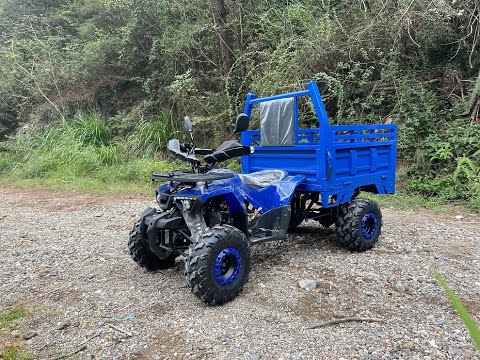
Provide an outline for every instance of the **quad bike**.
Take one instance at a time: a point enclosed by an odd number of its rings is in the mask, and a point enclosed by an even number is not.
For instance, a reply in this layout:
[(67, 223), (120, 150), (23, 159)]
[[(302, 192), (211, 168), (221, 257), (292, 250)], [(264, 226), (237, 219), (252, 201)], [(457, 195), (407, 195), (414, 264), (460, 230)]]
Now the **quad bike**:
[[(190, 135), (191, 143), (181, 143), (176, 138), (169, 141), (167, 150), (177, 158), (190, 164), (191, 169), (152, 174), (152, 180), (164, 182), (155, 192), (159, 209), (147, 207), (131, 231), (128, 244), (131, 257), (138, 265), (152, 271), (172, 267), (179, 255), (185, 256), (185, 275), (188, 286), (194, 294), (207, 304), (221, 305), (235, 298), (241, 291), (249, 276), (251, 246), (269, 241), (285, 239), (288, 232), (307, 219), (315, 219), (325, 226), (336, 225), (337, 238), (341, 244), (352, 250), (363, 251), (371, 248), (377, 241), (381, 232), (382, 216), (379, 207), (373, 201), (357, 197), (361, 190), (382, 194), (395, 193), (396, 125), (330, 125), (316, 83), (310, 82), (306, 90), (263, 98), (248, 93), (244, 111), (236, 120), (234, 134), (241, 134), (241, 143), (228, 139), (215, 150), (195, 147), (192, 126), (189, 118), (185, 117), (185, 126)], [(319, 128), (299, 129), (298, 97), (310, 97), (319, 121)], [(236, 157), (242, 157), (242, 174), (216, 168), (220, 163)], [(252, 107), (258, 103), (260, 110), (260, 130), (248, 130)]]

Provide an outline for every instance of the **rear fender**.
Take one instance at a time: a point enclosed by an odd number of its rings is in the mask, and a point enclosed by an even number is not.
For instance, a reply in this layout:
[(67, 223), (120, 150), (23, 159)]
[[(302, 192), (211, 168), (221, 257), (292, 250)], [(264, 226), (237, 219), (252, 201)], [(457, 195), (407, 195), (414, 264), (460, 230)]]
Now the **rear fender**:
[(301, 175), (290, 176), (264, 188), (256, 190), (250, 190), (248, 193), (248, 201), (258, 209), (261, 214), (265, 213), (273, 209), (279, 208), (290, 204), (291, 201), (296, 189), (305, 179), (305, 177)]

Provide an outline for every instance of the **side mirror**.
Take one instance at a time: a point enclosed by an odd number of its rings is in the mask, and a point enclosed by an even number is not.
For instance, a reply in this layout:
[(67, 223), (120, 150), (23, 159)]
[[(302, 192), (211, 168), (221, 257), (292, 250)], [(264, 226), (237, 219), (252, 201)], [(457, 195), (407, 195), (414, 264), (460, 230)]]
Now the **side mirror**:
[(244, 113), (242, 113), (237, 116), (236, 121), (234, 132), (235, 133), (240, 133), (247, 130), (249, 125), (249, 120), (250, 120), (249, 116)]
[(191, 121), (189, 117), (187, 116), (185, 116), (184, 119), (185, 130), (190, 133), (192, 133), (193, 129)]

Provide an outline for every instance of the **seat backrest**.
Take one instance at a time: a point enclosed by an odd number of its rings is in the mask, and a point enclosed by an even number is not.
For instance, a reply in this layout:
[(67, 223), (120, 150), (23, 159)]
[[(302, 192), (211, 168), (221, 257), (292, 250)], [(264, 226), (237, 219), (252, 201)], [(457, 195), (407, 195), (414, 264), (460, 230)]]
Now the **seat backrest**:
[(259, 103), (260, 118), (261, 144), (263, 146), (292, 146), (294, 142), (295, 131), (294, 126), (294, 98), (287, 98), (283, 99), (275, 100)]

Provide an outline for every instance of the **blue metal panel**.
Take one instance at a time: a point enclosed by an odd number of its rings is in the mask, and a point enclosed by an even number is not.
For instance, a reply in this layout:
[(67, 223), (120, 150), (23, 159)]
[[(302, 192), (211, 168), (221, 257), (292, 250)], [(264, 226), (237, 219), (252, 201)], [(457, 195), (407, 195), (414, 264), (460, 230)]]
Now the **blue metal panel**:
[[(301, 175), (293, 176), (289, 176), (282, 180), (277, 181), (261, 189), (255, 189), (247, 187), (241, 180), (239, 176), (235, 173), (234, 177), (222, 180), (212, 181), (206, 186), (197, 186), (175, 192), (174, 196), (185, 197), (200, 197), (203, 203), (210, 198), (222, 195), (226, 196), (230, 209), (232, 213), (246, 212), (244, 201), (245, 199), (251, 204), (262, 214), (272, 209), (287, 205), (291, 202), (291, 199), (298, 185), (304, 182), (305, 178)], [(158, 192), (164, 192), (171, 186), (167, 184), (160, 187)], [(233, 173), (229, 170), (225, 169), (213, 170), (214, 172), (226, 172)]]
[(309, 90), (305, 90), (303, 91), (295, 92), (277, 95), (271, 96), (269, 97), (252, 99), (250, 100), (250, 104), (257, 104), (262, 102), (266, 102), (270, 101), (283, 99), (288, 98), (303, 96), (309, 95)]
[(245, 105), (244, 110), (243, 112), (250, 117), (251, 117), (251, 114), (253, 105), (253, 101), (256, 97), (257, 96), (253, 93), (248, 93), (247, 96)]
[(294, 140), (294, 144), (298, 144), (299, 123), (298, 102), (298, 98), (296, 96), (294, 99), (294, 129), (295, 133)]
[[(295, 145), (287, 147), (272, 147), (260, 146), (260, 130), (245, 131), (241, 136), (242, 145), (254, 146), (255, 152), (249, 156), (242, 157), (242, 172), (249, 173), (265, 169), (282, 169), (293, 175), (302, 175), (306, 179), (297, 187), (301, 190), (321, 192), (322, 206), (328, 207), (349, 201), (355, 189), (366, 185), (369, 191), (380, 193), (395, 193), (396, 134), (397, 128), (395, 124), (365, 125), (329, 125), (326, 111), (316, 83), (313, 81), (308, 83), (306, 90), (262, 98), (258, 98), (250, 92), (247, 97), (244, 112), (251, 116), (252, 106), (262, 102), (292, 97), (295, 98)], [(298, 100), (300, 96), (310, 96), (319, 122), (318, 128), (308, 129), (300, 129), (298, 123)]]

